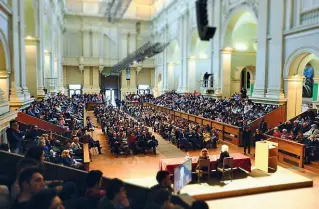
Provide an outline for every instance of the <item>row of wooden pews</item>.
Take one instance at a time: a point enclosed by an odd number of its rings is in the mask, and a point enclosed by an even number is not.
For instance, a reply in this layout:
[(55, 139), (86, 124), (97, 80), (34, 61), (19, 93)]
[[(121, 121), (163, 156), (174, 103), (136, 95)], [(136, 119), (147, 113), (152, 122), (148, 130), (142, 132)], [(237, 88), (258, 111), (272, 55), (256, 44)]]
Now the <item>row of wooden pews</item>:
[[(174, 111), (174, 110), (159, 106), (149, 103), (143, 103), (143, 106), (148, 106), (160, 111), (165, 112), (174, 116), (175, 117), (180, 117), (190, 121), (205, 125), (208, 125), (218, 130), (219, 132), (219, 139), (225, 142), (238, 146), (243, 146), (242, 136), (242, 132), (241, 127), (239, 127), (224, 123), (209, 119), (190, 114), (182, 112)], [(286, 106), (282, 105), (276, 109), (260, 118), (254, 121), (249, 125), (253, 133), (257, 128), (258, 128), (263, 118), (267, 122), (268, 128), (272, 128), (276, 126), (281, 122), (285, 121), (285, 116)]]

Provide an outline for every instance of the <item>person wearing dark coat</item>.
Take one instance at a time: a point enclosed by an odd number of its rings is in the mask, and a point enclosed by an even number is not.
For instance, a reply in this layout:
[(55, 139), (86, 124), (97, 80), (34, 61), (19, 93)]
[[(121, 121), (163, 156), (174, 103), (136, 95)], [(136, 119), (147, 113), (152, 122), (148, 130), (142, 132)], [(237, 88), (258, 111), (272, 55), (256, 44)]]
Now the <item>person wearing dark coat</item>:
[(267, 124), (263, 118), (262, 121), (260, 124), (259, 130), (263, 133), (267, 132)]
[(251, 135), (251, 131), (249, 126), (245, 126), (244, 129), (242, 136), (243, 137), (244, 149), (244, 154), (246, 154), (246, 150), (248, 147), (248, 153), (250, 156), (250, 151)]
[(227, 145), (223, 145), (222, 148), (219, 159), (217, 160), (217, 164), (219, 168), (222, 168), (223, 166), (223, 159), (227, 157), (230, 157), (228, 150), (228, 146)]
[(254, 134), (254, 143), (255, 141), (254, 145), (256, 146), (255, 143), (261, 141), (265, 139), (264, 138), (263, 134), (261, 134), (259, 129), (256, 129), (255, 133)]
[(10, 128), (9, 128), (6, 130), (8, 142), (9, 142), (10, 150), (13, 153), (19, 154), (20, 152), (20, 148), (23, 135), (23, 134), (19, 129), (19, 123), (18, 125), (17, 121), (11, 121), (10, 124)]

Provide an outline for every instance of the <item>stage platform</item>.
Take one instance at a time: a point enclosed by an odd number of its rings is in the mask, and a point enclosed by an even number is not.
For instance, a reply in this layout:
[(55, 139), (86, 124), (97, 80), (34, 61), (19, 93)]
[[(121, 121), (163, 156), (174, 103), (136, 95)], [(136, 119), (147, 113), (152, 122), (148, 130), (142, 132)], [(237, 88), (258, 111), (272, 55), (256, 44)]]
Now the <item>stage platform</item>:
[[(252, 173), (247, 173), (242, 170), (234, 170), (234, 179), (231, 181), (220, 182), (215, 176), (215, 173), (213, 172), (209, 180), (204, 176), (201, 183), (197, 183), (197, 176), (193, 174), (193, 180), (191, 183), (181, 190), (181, 194), (187, 194), (191, 196), (197, 200), (210, 200), (238, 196), (269, 192), (284, 190), (301, 188), (313, 186), (313, 181), (292, 171), (279, 166), (278, 167), (277, 171), (273, 173), (266, 173), (262, 171), (252, 168)], [(151, 187), (157, 183), (154, 177), (152, 178), (131, 179), (127, 179), (124, 181), (134, 184), (146, 187)]]

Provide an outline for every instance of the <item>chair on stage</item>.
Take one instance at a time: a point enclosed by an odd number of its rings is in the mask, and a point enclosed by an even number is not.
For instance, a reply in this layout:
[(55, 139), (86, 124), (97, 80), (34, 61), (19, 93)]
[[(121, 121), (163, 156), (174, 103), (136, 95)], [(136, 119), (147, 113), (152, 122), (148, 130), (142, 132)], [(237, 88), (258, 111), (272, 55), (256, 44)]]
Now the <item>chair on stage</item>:
[(198, 161), (198, 165), (196, 169), (196, 172), (198, 176), (198, 182), (200, 182), (200, 177), (201, 179), (202, 174), (207, 174), (208, 178), (210, 177), (210, 161), (209, 159), (205, 160), (207, 159), (201, 159)]
[(222, 173), (222, 179), (223, 181), (226, 173), (227, 173), (229, 177), (229, 178), (232, 182), (233, 176), (233, 170), (232, 166), (233, 158), (231, 157), (225, 157), (223, 160), (223, 167), (221, 168), (218, 167), (217, 170), (218, 171)]

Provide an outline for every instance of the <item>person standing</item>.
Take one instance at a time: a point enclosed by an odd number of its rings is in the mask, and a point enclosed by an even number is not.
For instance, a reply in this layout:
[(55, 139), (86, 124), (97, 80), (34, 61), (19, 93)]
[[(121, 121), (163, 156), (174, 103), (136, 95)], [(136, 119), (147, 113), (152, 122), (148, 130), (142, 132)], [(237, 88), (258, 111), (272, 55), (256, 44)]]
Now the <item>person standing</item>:
[(18, 122), (14, 120), (10, 122), (10, 128), (6, 129), (7, 137), (10, 147), (10, 151), (13, 153), (19, 154), (20, 152), (20, 148), (22, 140), (23, 133), (19, 131), (19, 126)]
[(248, 147), (248, 155), (250, 155), (250, 151), (251, 135), (251, 131), (249, 126), (245, 126), (244, 129), (242, 136), (243, 137), (244, 149), (244, 153), (246, 156), (246, 150)]
[(262, 132), (260, 133), (265, 133), (267, 130), (267, 124), (264, 119), (265, 118), (263, 118), (260, 124), (260, 128), (258, 129)]

